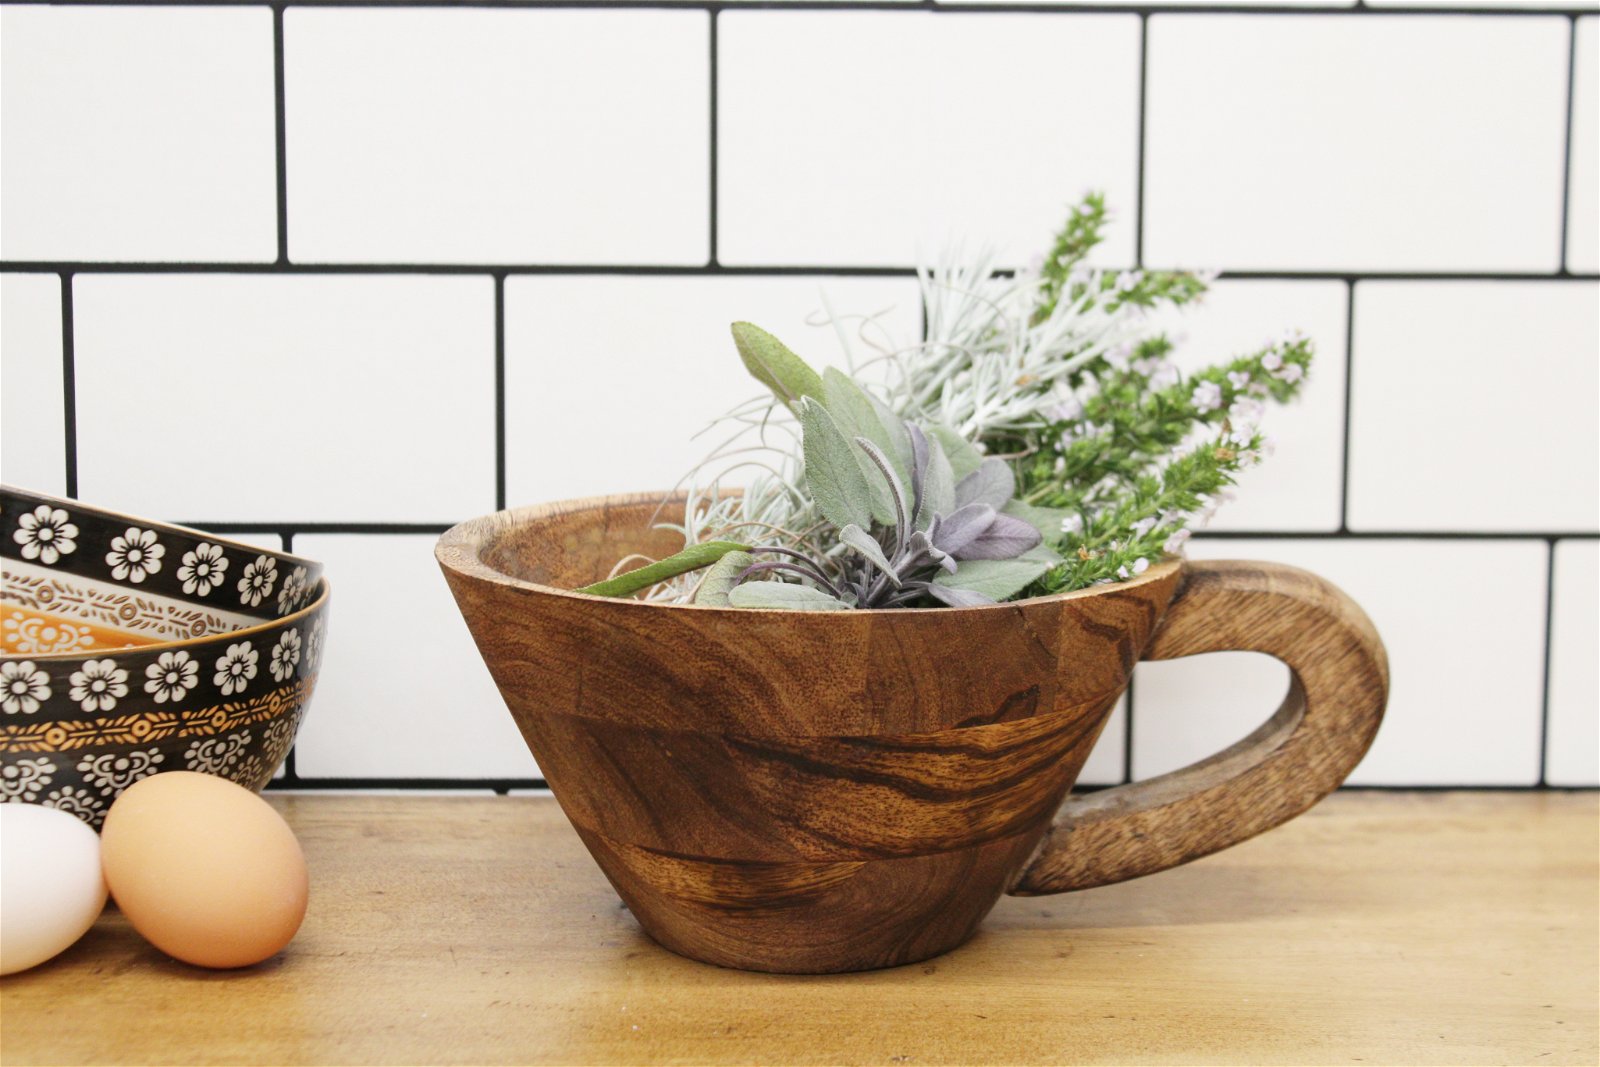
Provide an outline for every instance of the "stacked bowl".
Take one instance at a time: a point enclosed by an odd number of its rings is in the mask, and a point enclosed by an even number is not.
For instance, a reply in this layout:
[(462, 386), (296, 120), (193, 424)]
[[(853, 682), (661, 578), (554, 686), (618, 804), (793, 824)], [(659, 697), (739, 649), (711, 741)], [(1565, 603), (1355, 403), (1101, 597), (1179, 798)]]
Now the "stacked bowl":
[(0, 801), (54, 806), (98, 827), (113, 799), (136, 780), (167, 770), (201, 770), (258, 790), (269, 781), (291, 747), (314, 687), (325, 644), (328, 589), (318, 563), (176, 526), (123, 515), (25, 490), (0, 488)]

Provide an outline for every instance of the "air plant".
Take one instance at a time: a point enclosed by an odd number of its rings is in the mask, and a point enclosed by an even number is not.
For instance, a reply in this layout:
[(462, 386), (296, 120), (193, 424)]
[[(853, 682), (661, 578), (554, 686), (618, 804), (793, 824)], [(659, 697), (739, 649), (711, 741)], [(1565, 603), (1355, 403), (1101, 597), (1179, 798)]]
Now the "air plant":
[[(992, 603), (1016, 593), (1061, 560), (1040, 545), (1044, 534), (1034, 525), (1003, 510), (1014, 504), (1015, 477), (1005, 461), (983, 457), (959, 436), (935, 429), (935, 436), (894, 414), (846, 375), (831, 368), (820, 376), (775, 338), (749, 323), (736, 323), (732, 330), (747, 369), (799, 418), (808, 495), (832, 530), (833, 552), (815, 555), (781, 544), (749, 544), (724, 540), (692, 545), (674, 556), (582, 589), (601, 595), (628, 595), (672, 577), (710, 566), (692, 594), (693, 603), (714, 606), (832, 610), (930, 605), (969, 606)], [(954, 462), (942, 442), (950, 442)]]

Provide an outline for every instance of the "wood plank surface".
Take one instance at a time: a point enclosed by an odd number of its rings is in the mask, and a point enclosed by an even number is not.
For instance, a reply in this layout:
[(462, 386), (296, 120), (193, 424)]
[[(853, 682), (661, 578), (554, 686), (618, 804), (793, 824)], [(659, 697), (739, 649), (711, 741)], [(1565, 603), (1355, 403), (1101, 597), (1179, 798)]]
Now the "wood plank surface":
[(165, 959), (109, 911), (83, 941), (54, 962), (0, 982), (0, 1062), (53, 1063), (1135, 1063), (1596, 1064), (1600, 1007), (1600, 802), (1594, 793), (1351, 793), (1336, 794), (1301, 818), (1222, 854), (1140, 880), (1062, 896), (1003, 899), (970, 944), (946, 956), (895, 970), (828, 976), (749, 974), (686, 961), (643, 936), (550, 798), (323, 796), (274, 797), (299, 834), (312, 868), (312, 906), (298, 938), (282, 956), (244, 972), (205, 972)]

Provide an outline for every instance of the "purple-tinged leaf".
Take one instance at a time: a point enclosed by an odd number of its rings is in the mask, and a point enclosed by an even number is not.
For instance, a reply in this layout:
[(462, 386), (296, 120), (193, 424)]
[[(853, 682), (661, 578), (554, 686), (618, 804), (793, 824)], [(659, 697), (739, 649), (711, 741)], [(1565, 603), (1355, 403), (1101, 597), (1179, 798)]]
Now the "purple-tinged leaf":
[(936, 515), (929, 532), (930, 540), (939, 549), (960, 558), (963, 550), (987, 532), (997, 516), (995, 509), (987, 504), (973, 503), (957, 509), (948, 514)]
[(977, 469), (960, 481), (956, 487), (956, 505), (960, 507), (973, 503), (985, 503), (997, 511), (1003, 509), (1011, 500), (1015, 493), (1015, 478), (1008, 464), (999, 459), (991, 457), (983, 460)]
[(967, 607), (987, 605), (997, 603), (993, 598), (975, 590), (951, 588), (934, 583), (929, 585), (925, 591), (930, 596), (948, 606), (955, 607)]
[(1013, 559), (1040, 544), (1042, 539), (1039, 530), (1025, 521), (1001, 514), (995, 514), (991, 523), (982, 533), (959, 550), (950, 550), (958, 560), (1006, 560)]

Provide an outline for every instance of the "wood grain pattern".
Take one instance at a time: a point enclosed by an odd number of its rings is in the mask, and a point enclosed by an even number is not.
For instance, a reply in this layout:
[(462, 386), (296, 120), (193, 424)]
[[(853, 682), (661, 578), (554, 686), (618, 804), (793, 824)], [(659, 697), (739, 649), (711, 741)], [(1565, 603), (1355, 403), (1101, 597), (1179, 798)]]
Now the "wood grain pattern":
[(828, 976), (763, 975), (702, 966), (654, 945), (617, 901), (561, 812), (549, 797), (270, 796), (303, 843), (313, 881), (309, 913), (287, 952), (245, 972), (205, 972), (165, 959), (110, 910), (83, 941), (51, 964), (0, 980), (0, 1060), (7, 1064), (1169, 1064), (1589, 1064), (1599, 1063), (1600, 802), (1593, 793), (1345, 793), (1276, 831), (1199, 862), (1152, 877), (1055, 898), (1003, 898), (968, 944), (936, 961), (890, 971)]
[[(627, 552), (665, 555), (672, 535), (648, 528), (661, 497), (641, 495), (521, 509), (462, 524), (441, 537), (437, 555), (483, 657), (557, 797), (624, 900), (661, 943), (708, 963), (759, 970), (818, 972), (891, 966), (926, 958), (961, 944), (1009, 885), (1028, 893), (1083, 887), (1181, 863), (1282, 822), (1337, 785), (1369, 744), (1387, 692), (1380, 644), (1358, 609), (1311, 575), (1264, 565), (1239, 571), (1224, 596), (1216, 590), (1225, 570), (1164, 562), (1130, 583), (984, 608), (817, 613), (717, 609), (591, 597), (566, 590), (597, 579)], [(1064, 816), (1021, 878), (1158, 625), (1160, 655), (1200, 650), (1212, 625), (1215, 646), (1280, 652), (1317, 696), (1314, 716), (1297, 703), (1254, 740), (1248, 754), (1210, 762), (1176, 785), (1109, 791), (1098, 814), (1078, 822)], [(1365, 680), (1351, 690), (1343, 676), (1352, 670)], [(1335, 636), (1307, 636), (1313, 623)]]

